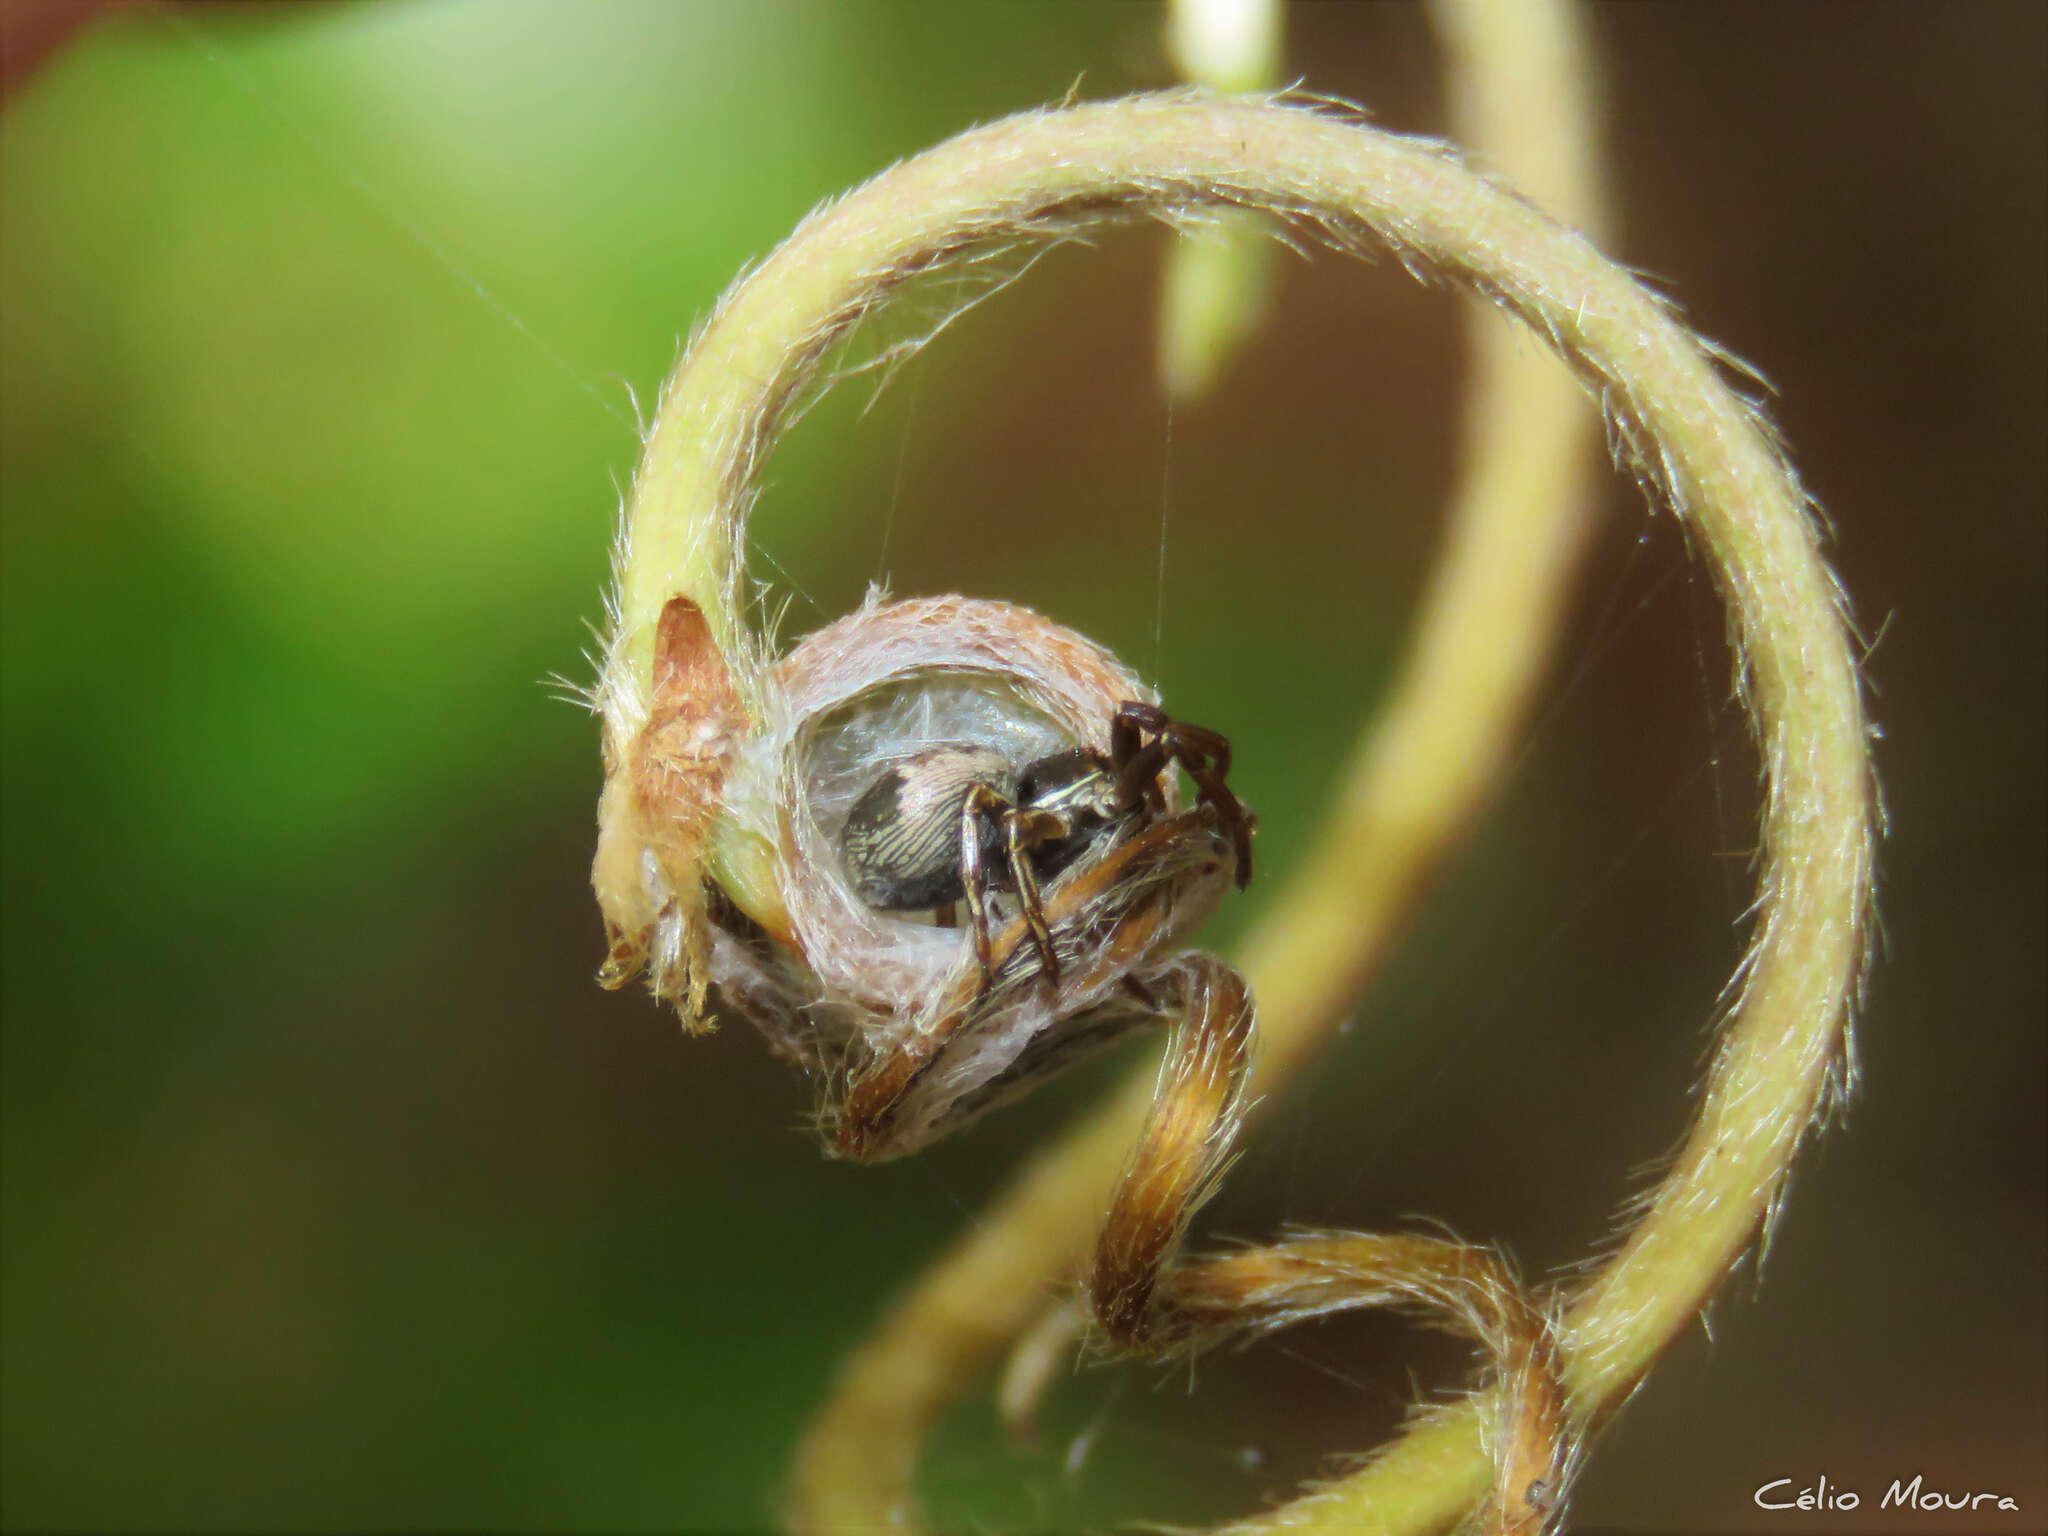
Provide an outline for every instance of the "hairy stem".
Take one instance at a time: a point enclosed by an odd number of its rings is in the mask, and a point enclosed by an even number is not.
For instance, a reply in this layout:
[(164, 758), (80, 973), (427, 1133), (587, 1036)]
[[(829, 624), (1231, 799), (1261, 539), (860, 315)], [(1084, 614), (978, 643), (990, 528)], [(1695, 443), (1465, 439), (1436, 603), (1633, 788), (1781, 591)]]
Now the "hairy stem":
[[(1798, 485), (1749, 405), (1726, 385), (1711, 352), (1588, 242), (1436, 149), (1299, 106), (1171, 94), (1027, 115), (971, 132), (893, 170), (814, 216), (719, 308), (665, 394), (636, 487), (606, 701), (644, 697), (655, 621), (676, 579), (669, 529), (714, 520), (734, 550), (758, 462), (824, 353), (903, 281), (990, 242), (1056, 238), (1106, 218), (1218, 205), (1262, 208), (1347, 248), (1375, 246), (1491, 298), (1528, 323), (1601, 395), (1635, 466), (1688, 522), (1729, 603), (1747, 704), (1768, 778), (1755, 938), (1693, 1134), (1623, 1248), (1581, 1293), (1566, 1316), (1563, 1372), (1579, 1414), (1596, 1418), (1620, 1400), (1718, 1284), (1759, 1228), (1841, 1057), (1871, 884), (1873, 800), (1850, 640)], [(918, 1436), (960, 1380), (1030, 1318), (1044, 1285), (1082, 1250), (1136, 1127), (1128, 1101), (1032, 1169), (969, 1244), (923, 1282), (849, 1371), (798, 1472), (798, 1523), (820, 1529), (903, 1519)], [(1358, 1495), (1384, 1529), (1427, 1529), (1483, 1497), (1488, 1477), (1474, 1410), (1441, 1416), (1365, 1473)], [(1338, 982), (1312, 956), (1276, 972), (1271, 958), (1247, 966), (1274, 1035), (1296, 1014), (1322, 1014)]]

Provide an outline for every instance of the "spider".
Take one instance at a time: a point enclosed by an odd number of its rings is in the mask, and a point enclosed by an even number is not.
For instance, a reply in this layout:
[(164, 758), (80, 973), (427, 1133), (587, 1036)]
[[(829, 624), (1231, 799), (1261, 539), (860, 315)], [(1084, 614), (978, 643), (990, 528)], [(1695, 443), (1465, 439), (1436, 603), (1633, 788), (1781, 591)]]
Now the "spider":
[(1232, 753), (1227, 737), (1174, 719), (1154, 705), (1127, 699), (1115, 711), (1108, 754), (1078, 746), (1038, 758), (1018, 770), (993, 748), (970, 744), (934, 745), (888, 770), (854, 803), (839, 837), (841, 857), (861, 900), (885, 911), (949, 910), (965, 898), (984, 992), (994, 977), (989, 895), (998, 888), (1015, 892), (1045, 979), (1057, 984), (1061, 968), (1044, 912), (1043, 887), (1092, 850), (1109, 846), (1166, 809), (1159, 778), (1171, 764), (1186, 769), (1234, 849), (1239, 889), (1251, 879), (1253, 817), (1226, 784)]

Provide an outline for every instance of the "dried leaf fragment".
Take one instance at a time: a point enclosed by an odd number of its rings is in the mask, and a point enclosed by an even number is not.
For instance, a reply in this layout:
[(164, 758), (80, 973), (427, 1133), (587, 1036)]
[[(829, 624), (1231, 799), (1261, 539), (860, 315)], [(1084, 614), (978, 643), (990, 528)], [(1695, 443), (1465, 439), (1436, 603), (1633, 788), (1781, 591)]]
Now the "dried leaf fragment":
[(650, 986), (657, 998), (675, 1003), (688, 1030), (707, 1030), (704, 1008), (710, 975), (711, 939), (699, 866), (705, 835), (719, 811), (730, 767), (750, 724), (732, 675), (698, 603), (678, 594), (665, 603), (657, 628), (650, 707), (644, 724), (621, 760), (610, 762), (599, 814), (600, 834), (592, 881), (605, 917), (609, 952), (597, 980), (616, 990), (651, 967)]

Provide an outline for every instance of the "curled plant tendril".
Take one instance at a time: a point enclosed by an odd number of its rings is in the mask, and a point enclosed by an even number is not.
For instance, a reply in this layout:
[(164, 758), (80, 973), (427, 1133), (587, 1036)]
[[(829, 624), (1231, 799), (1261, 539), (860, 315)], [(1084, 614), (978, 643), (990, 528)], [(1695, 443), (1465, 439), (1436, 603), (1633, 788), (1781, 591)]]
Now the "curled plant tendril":
[[(1431, 1530), (1481, 1509), (1494, 1530), (1553, 1529), (1585, 1441), (1709, 1296), (1778, 1205), (1796, 1146), (1845, 1078), (1847, 1020), (1862, 970), (1874, 838), (1872, 784), (1848, 628), (1797, 483), (1764, 425), (1723, 379), (1714, 353), (1585, 241), (1433, 145), (1375, 132), (1322, 103), (1175, 93), (1024, 115), (959, 136), (820, 210), (719, 305), (668, 384), (630, 500), (600, 698), (608, 766), (594, 879), (610, 932), (609, 984), (640, 970), (696, 1024), (710, 983), (822, 1082), (836, 1145), (853, 1156), (905, 1151), (1024, 1083), (1102, 1030), (1170, 1020), (1168, 1061), (1136, 1127), (1127, 1106), (1039, 1165), (852, 1361), (798, 1471), (796, 1523), (810, 1529), (902, 1523), (918, 1435), (961, 1379), (1031, 1322), (1041, 1287), (1075, 1265), (1114, 1186), (1085, 1283), (1098, 1329), (1120, 1347), (1159, 1353), (1352, 1305), (1400, 1305), (1451, 1320), (1486, 1350), (1488, 1379), (1465, 1401), (1433, 1411), (1359, 1473), (1271, 1514), (1274, 1522), (1342, 1521), (1362, 1529)], [(1230, 881), (1230, 843), (1161, 787), (1159, 812), (1046, 893), (1060, 975), (1038, 974), (1019, 922), (1007, 926), (993, 983), (981, 984), (961, 935), (888, 922), (838, 899), (806, 825), (847, 746), (901, 753), (927, 741), (1061, 741), (1096, 750), (1116, 699), (1146, 697), (1111, 658), (1036, 616), (995, 604), (873, 605), (778, 661), (743, 621), (742, 530), (759, 464), (839, 341), (918, 275), (1113, 222), (1217, 207), (1253, 207), (1343, 251), (1389, 250), (1412, 270), (1464, 286), (1528, 323), (1603, 401), (1622, 458), (1691, 528), (1729, 603), (1745, 701), (1767, 773), (1756, 922), (1692, 1134), (1614, 1256), (1577, 1285), (1524, 1288), (1486, 1251), (1431, 1238), (1322, 1235), (1213, 1259), (1179, 1260), (1180, 1231), (1222, 1167), (1250, 1080), (1254, 993), (1268, 1038), (1298, 1042), (1342, 977), (1306, 974), (1256, 944), (1242, 969), (1178, 949)]]

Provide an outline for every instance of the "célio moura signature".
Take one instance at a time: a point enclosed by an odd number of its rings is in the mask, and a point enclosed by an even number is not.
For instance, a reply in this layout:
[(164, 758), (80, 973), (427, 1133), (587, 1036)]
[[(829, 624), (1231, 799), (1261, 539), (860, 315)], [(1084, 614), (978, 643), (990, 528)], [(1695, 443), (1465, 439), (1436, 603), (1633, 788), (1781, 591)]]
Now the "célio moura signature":
[[(1998, 1511), (2018, 1512), (2019, 1507), (2012, 1497), (1994, 1492), (1949, 1492), (1924, 1486), (1924, 1474), (1916, 1474), (1908, 1481), (1894, 1478), (1876, 1505), (1880, 1509), (1908, 1509), (1927, 1512), (1951, 1512), (1989, 1507)], [(1862, 1505), (1862, 1495), (1855, 1490), (1835, 1485), (1823, 1473), (1814, 1486), (1794, 1489), (1795, 1478), (1777, 1478), (1758, 1487), (1752, 1495), (1755, 1505), (1764, 1510), (1853, 1511)]]

